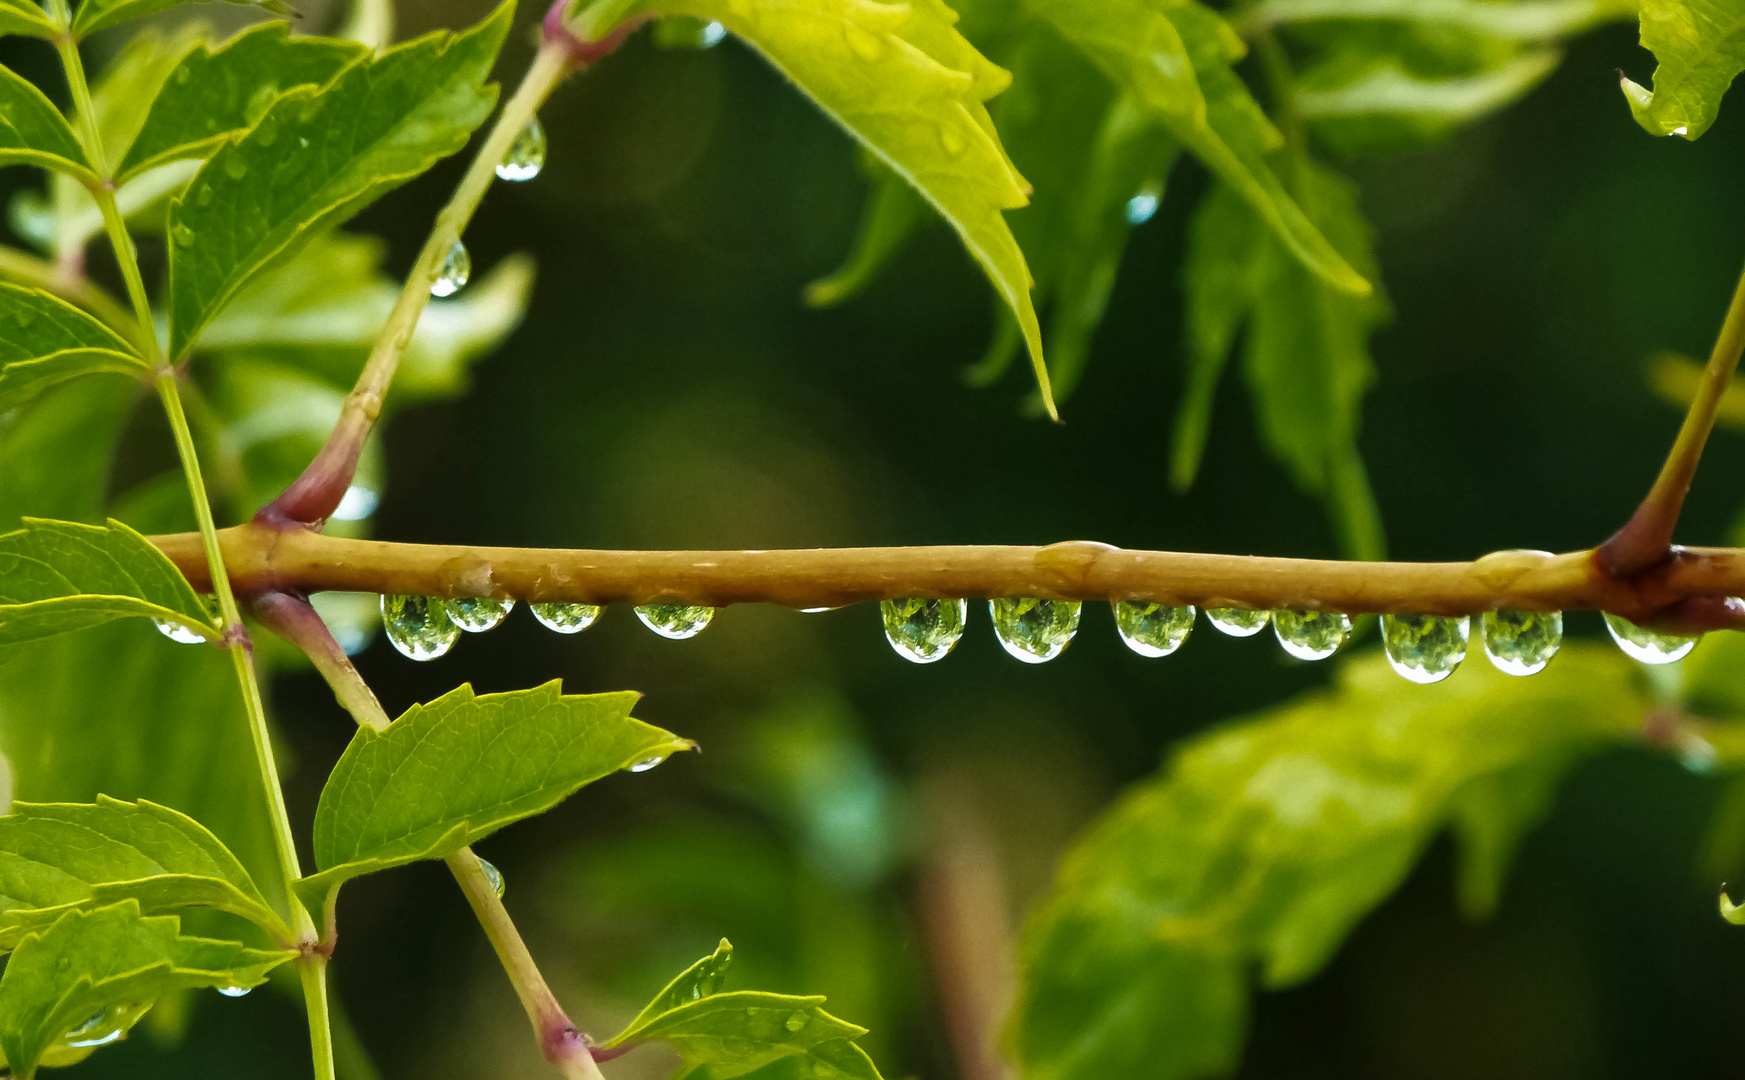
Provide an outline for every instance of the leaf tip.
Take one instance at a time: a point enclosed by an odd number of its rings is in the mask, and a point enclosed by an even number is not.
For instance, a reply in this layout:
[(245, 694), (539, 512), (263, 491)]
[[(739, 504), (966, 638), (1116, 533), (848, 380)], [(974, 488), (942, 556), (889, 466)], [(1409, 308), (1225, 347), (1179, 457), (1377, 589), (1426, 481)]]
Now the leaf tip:
[(1735, 925), (1745, 925), (1745, 905), (1737, 905), (1732, 902), (1723, 884), (1719, 897), (1718, 905), (1721, 916), (1728, 922)]

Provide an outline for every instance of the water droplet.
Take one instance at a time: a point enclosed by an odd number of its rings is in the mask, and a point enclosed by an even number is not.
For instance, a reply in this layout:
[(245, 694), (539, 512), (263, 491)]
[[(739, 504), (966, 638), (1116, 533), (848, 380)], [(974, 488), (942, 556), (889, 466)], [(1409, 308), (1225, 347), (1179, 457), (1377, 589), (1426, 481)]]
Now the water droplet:
[(185, 66), (181, 66), (174, 72), (174, 80), (177, 85), (186, 85), (191, 77), (191, 70)]
[(1692, 650), (1700, 637), (1670, 634), (1647, 629), (1616, 615), (1605, 613), (1604, 620), (1607, 628), (1619, 648), (1632, 658), (1642, 663), (1655, 665), (1671, 663), (1683, 658)]
[(1347, 614), (1336, 612), (1316, 612), (1281, 610), (1272, 614), (1276, 638), (1288, 654), (1299, 659), (1313, 661), (1325, 659), (1331, 656), (1344, 644), (1352, 629), (1352, 622)]
[(348, 487), (341, 500), (330, 516), (334, 521), (356, 521), (364, 519), (374, 513), (379, 504), (379, 495), (369, 488), (354, 484)]
[(952, 126), (941, 126), (940, 131), (941, 144), (948, 154), (955, 155), (961, 154), (966, 147), (966, 143), (962, 135)]
[(1027, 663), (1040, 663), (1053, 659), (1064, 650), (1076, 634), (1081, 610), (1080, 602), (1011, 597), (989, 600), (989, 608), (1000, 643), (1010, 655)]
[(1272, 613), (1266, 610), (1255, 610), (1236, 608), (1208, 608), (1204, 610), (1212, 625), (1221, 632), (1234, 637), (1250, 637), (1260, 632), (1268, 624)]
[(176, 244), (181, 247), (190, 247), (195, 243), (196, 237), (195, 231), (184, 223), (177, 223), (172, 229), (172, 236)]
[(64, 1043), (68, 1048), (80, 1049), (104, 1046), (119, 1040), (124, 1034), (121, 1011), (113, 1005), (96, 1013), (66, 1033)]
[(712, 607), (674, 603), (662, 603), (636, 606), (634, 610), (638, 618), (651, 630), (664, 637), (679, 640), (693, 637), (702, 631), (712, 619), (716, 611)]
[(880, 604), (886, 638), (899, 655), (917, 663), (932, 663), (945, 657), (955, 646), (963, 635), (967, 619), (967, 600), (933, 599), (887, 599)]
[(784, 1029), (789, 1032), (797, 1032), (806, 1026), (808, 1019), (805, 1013), (797, 1011), (789, 1016), (784, 1022)]
[(1481, 619), (1481, 637), (1485, 653), (1495, 667), (1508, 674), (1518, 676), (1532, 675), (1544, 669), (1560, 648), (1563, 629), (1562, 612), (1525, 612), (1507, 609), (1485, 612)]
[(498, 626), (514, 607), (514, 601), (488, 598), (461, 598), (445, 600), (445, 604), (450, 618), (461, 630), (473, 633), (488, 631)]
[(506, 890), (506, 882), (499, 869), (490, 862), (482, 858), (478, 858), (480, 866), (488, 882), (496, 895), (500, 900), (504, 895)]
[(530, 119), (514, 140), (495, 170), (498, 177), (506, 181), (517, 182), (531, 180), (539, 174), (545, 161), (547, 148), (546, 137), (539, 120), (535, 117)]
[(196, 205), (200, 207), (205, 207), (211, 204), (214, 198), (214, 194), (210, 184), (202, 182), (195, 194)]
[(1688, 126), (1680, 125), (1672, 130), (1671, 135), (1684, 136), (1688, 134)]
[(205, 636), (183, 624), (167, 620), (152, 619), (154, 624), (161, 634), (172, 641), (183, 644), (201, 644), (206, 640)]
[(530, 609), (538, 621), (549, 629), (562, 634), (574, 634), (593, 626), (603, 612), (603, 607), (578, 603), (546, 603), (530, 605)]
[(851, 50), (862, 59), (869, 62), (875, 61), (884, 53), (884, 45), (876, 35), (852, 23), (844, 23), (843, 30), (845, 39)]
[(251, 993), (252, 987), (236, 985), (217, 986), (217, 991), (222, 995), (231, 998), (241, 998)]
[(461, 628), (450, 619), (446, 604), (440, 599), (414, 595), (384, 595), (381, 600), (383, 626), (387, 637), (402, 654), (412, 659), (423, 661), (433, 660), (446, 654), (460, 636)]
[(1139, 600), (1115, 601), (1112, 606), (1120, 636), (1130, 649), (1144, 657), (1161, 657), (1169, 655), (1178, 649), (1191, 632), (1197, 610), (1191, 606), (1178, 607)]
[(1138, 226), (1146, 223), (1153, 217), (1159, 207), (1162, 195), (1161, 186), (1155, 183), (1149, 183), (1128, 200), (1125, 209), (1126, 218), (1130, 226)]
[(720, 43), (725, 38), (727, 31), (723, 24), (718, 21), (711, 21), (705, 25), (700, 36), (699, 43), (701, 48), (711, 48)]
[(666, 761), (666, 755), (655, 755), (637, 761), (628, 767), (631, 773), (641, 773), (649, 771)]
[(1436, 683), (1448, 677), (1465, 658), (1470, 632), (1470, 618), (1421, 615), (1399, 615), (1387, 614), (1381, 620), (1381, 633), (1385, 652), (1393, 669), (1409, 681), (1422, 684)]
[(278, 122), (273, 114), (267, 114), (259, 123), (253, 133), (253, 137), (261, 147), (270, 147), (275, 143), (278, 135)]
[(279, 88), (276, 82), (261, 84), (251, 93), (244, 106), (244, 117), (247, 123), (252, 124), (256, 123), (263, 117), (279, 95)]
[(430, 287), (430, 294), (435, 297), (445, 297), (453, 295), (469, 281), (471, 267), (470, 256), (464, 245), (457, 238), (451, 245)]
[(302, 149), (307, 149), (310, 144), (309, 139), (304, 136), (299, 136), (298, 141), (299, 147)]
[(231, 180), (242, 180), (248, 173), (248, 164), (241, 154), (233, 152), (226, 155), (223, 164), (224, 171)]

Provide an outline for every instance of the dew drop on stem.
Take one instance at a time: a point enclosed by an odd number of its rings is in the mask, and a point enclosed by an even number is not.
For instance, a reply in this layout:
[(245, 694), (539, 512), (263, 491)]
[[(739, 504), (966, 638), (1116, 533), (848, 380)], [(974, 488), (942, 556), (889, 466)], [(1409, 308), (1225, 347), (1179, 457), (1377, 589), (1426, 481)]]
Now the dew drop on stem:
[(1348, 615), (1338, 612), (1323, 612), (1282, 610), (1273, 613), (1273, 623), (1276, 637), (1282, 648), (1290, 655), (1301, 660), (1314, 661), (1329, 658), (1344, 644), (1352, 631), (1352, 621)]
[(1206, 614), (1211, 624), (1222, 633), (1236, 637), (1250, 637), (1260, 632), (1268, 624), (1272, 613), (1266, 610), (1253, 610), (1237, 608), (1206, 608)]
[(460, 636), (461, 629), (450, 617), (445, 602), (437, 598), (412, 595), (383, 595), (381, 605), (384, 632), (396, 649), (409, 658), (421, 661), (434, 660), (446, 654)]
[(603, 613), (603, 607), (579, 603), (546, 603), (530, 605), (530, 609), (537, 620), (548, 629), (563, 634), (576, 634), (592, 626)]
[(913, 662), (925, 664), (938, 661), (951, 652), (963, 635), (967, 619), (967, 601), (962, 599), (911, 598), (885, 600), (880, 604), (885, 636), (898, 655)]
[(229, 998), (241, 998), (251, 993), (252, 987), (237, 985), (227, 985), (216, 987), (218, 993)]
[(649, 629), (666, 638), (677, 640), (687, 639), (697, 635), (709, 624), (716, 611), (711, 607), (678, 603), (660, 603), (636, 606), (634, 610), (637, 616)]
[(1494, 666), (1508, 675), (1523, 676), (1535, 674), (1544, 669), (1560, 648), (1563, 631), (1563, 617), (1561, 612), (1526, 612), (1508, 609), (1485, 612), (1481, 619), (1481, 635), (1484, 652)]
[(1027, 663), (1043, 663), (1061, 654), (1076, 634), (1082, 605), (1079, 601), (1008, 597), (989, 600), (989, 607), (996, 634), (1003, 648), (1012, 656)]
[(506, 885), (504, 877), (496, 866), (483, 858), (477, 858), (484, 875), (496, 896), (500, 899), (505, 895)]
[(172, 641), (183, 644), (201, 644), (207, 639), (202, 634), (180, 623), (169, 620), (162, 620), (153, 618), (153, 623), (161, 634)]
[(1617, 645), (1625, 654), (1642, 663), (1656, 665), (1671, 663), (1686, 657), (1701, 637), (1665, 633), (1642, 627), (1620, 616), (1605, 612), (1604, 619), (1608, 631)]
[(445, 601), (449, 617), (461, 630), (471, 633), (479, 633), (493, 629), (505, 619), (514, 606), (514, 600), (500, 600), (489, 598), (452, 598)]
[(1387, 614), (1381, 619), (1381, 633), (1385, 653), (1394, 671), (1410, 681), (1422, 684), (1437, 683), (1448, 677), (1465, 658), (1470, 631), (1470, 617), (1455, 617)]
[(547, 149), (546, 136), (538, 119), (534, 116), (522, 129), (495, 168), (496, 175), (503, 180), (514, 182), (528, 181), (538, 176), (545, 162)]
[(431, 295), (439, 298), (451, 296), (465, 286), (470, 278), (471, 264), (470, 255), (462, 242), (457, 238), (451, 245), (430, 287)]
[(1167, 656), (1176, 651), (1190, 635), (1196, 615), (1194, 606), (1174, 606), (1141, 600), (1121, 600), (1112, 603), (1118, 631), (1124, 643), (1138, 655), (1153, 658)]

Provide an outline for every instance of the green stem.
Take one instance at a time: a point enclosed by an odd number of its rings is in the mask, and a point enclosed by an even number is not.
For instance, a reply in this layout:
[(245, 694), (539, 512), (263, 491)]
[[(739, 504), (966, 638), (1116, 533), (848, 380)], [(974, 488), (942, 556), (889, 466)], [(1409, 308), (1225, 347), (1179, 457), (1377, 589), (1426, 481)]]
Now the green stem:
[(299, 966), (311, 1035), (315, 1080), (337, 1080), (334, 1061), (334, 1050), (326, 984), (327, 958), (319, 954), (310, 954)]

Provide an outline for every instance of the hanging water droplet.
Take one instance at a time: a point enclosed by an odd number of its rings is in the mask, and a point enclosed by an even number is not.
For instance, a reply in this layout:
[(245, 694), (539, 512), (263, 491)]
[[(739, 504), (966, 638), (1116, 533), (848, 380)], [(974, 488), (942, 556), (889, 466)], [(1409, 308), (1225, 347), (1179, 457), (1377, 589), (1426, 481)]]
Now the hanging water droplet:
[(449, 616), (446, 604), (441, 599), (415, 595), (384, 595), (381, 600), (383, 626), (387, 637), (402, 654), (412, 659), (422, 661), (434, 660), (446, 654), (460, 636), (461, 629)]
[(225, 156), (223, 167), (226, 174), (231, 180), (242, 180), (247, 174), (249, 166), (247, 161), (238, 153), (232, 153)]
[(205, 207), (210, 205), (214, 197), (214, 193), (210, 184), (205, 183), (201, 183), (195, 193), (195, 200), (198, 207)]
[(881, 604), (884, 632), (891, 645), (900, 656), (917, 663), (932, 663), (945, 657), (955, 646), (963, 635), (967, 619), (967, 600), (913, 598), (884, 600)]
[(121, 1021), (121, 1010), (113, 1005), (94, 1014), (65, 1034), (63, 1044), (70, 1048), (80, 1049), (104, 1046), (119, 1040), (124, 1035), (124, 1027)]
[(1628, 620), (1606, 612), (1603, 617), (1607, 628), (1619, 648), (1632, 658), (1642, 663), (1655, 665), (1672, 663), (1685, 657), (1694, 647), (1701, 635), (1689, 636), (1665, 633), (1644, 628)]
[(1485, 612), (1481, 619), (1481, 638), (1485, 653), (1495, 667), (1508, 674), (1518, 676), (1532, 675), (1544, 669), (1560, 648), (1563, 629), (1562, 612), (1525, 612), (1507, 609)]
[(348, 487), (339, 504), (329, 516), (333, 521), (354, 521), (363, 520), (373, 514), (379, 505), (380, 497), (375, 491), (361, 485), (353, 484)]
[(1345, 613), (1281, 610), (1272, 614), (1276, 638), (1288, 654), (1299, 659), (1312, 661), (1325, 659), (1333, 655), (1344, 643), (1352, 630), (1352, 621)]
[(1076, 634), (1082, 607), (1081, 602), (1009, 597), (990, 600), (989, 607), (998, 639), (1009, 655), (1028, 663), (1043, 663), (1061, 654)]
[(546, 603), (530, 605), (530, 609), (538, 621), (549, 629), (562, 634), (573, 634), (581, 632), (594, 624), (603, 612), (603, 607), (578, 603)]
[(699, 41), (700, 47), (706, 49), (714, 47), (725, 38), (727, 31), (723, 24), (718, 21), (710, 21), (704, 27), (701, 33)]
[(237, 985), (228, 985), (216, 987), (217, 991), (222, 995), (231, 998), (241, 998), (251, 993), (252, 987)]
[(470, 277), (471, 264), (469, 252), (458, 238), (451, 245), (430, 287), (431, 295), (438, 298), (451, 296), (466, 284)]
[(1162, 194), (1161, 185), (1154, 182), (1147, 184), (1136, 194), (1128, 200), (1125, 209), (1127, 221), (1132, 226), (1139, 226), (1150, 220), (1155, 214), (1160, 204)]
[(666, 759), (666, 755), (655, 755), (637, 761), (628, 767), (631, 773), (641, 773), (649, 771), (663, 763)]
[(545, 161), (547, 148), (546, 137), (538, 118), (534, 116), (516, 137), (495, 170), (498, 177), (507, 181), (517, 182), (531, 180), (539, 174)]
[(1448, 677), (1464, 659), (1470, 634), (1470, 618), (1465, 616), (1453, 617), (1387, 614), (1381, 620), (1381, 633), (1385, 652), (1393, 669), (1409, 681), (1422, 684), (1436, 683)]
[(702, 631), (712, 619), (716, 609), (711, 607), (678, 603), (662, 603), (636, 606), (634, 610), (638, 618), (651, 630), (664, 637), (679, 640), (693, 637)]
[(450, 618), (463, 631), (477, 633), (491, 630), (501, 623), (514, 606), (514, 600), (500, 600), (489, 598), (459, 598), (446, 600), (445, 604)]
[(789, 1016), (784, 1022), (784, 1029), (789, 1032), (797, 1032), (806, 1026), (808, 1019), (807, 1015), (802, 1012), (796, 1011)]
[(478, 858), (480, 867), (496, 896), (500, 899), (504, 896), (506, 889), (506, 882), (500, 871), (490, 862), (482, 858)]
[(202, 634), (180, 623), (167, 620), (153, 619), (153, 623), (161, 634), (172, 641), (183, 644), (202, 644), (206, 639)]
[(1112, 603), (1119, 634), (1128, 647), (1141, 656), (1153, 658), (1167, 656), (1177, 650), (1191, 633), (1197, 610), (1191, 606), (1173, 606), (1140, 600), (1123, 600)]
[(181, 247), (190, 247), (196, 242), (196, 235), (194, 230), (184, 223), (177, 222), (171, 230), (174, 242)]
[(1266, 610), (1255, 610), (1236, 608), (1206, 608), (1205, 612), (1214, 627), (1225, 634), (1236, 637), (1250, 637), (1260, 632), (1268, 624), (1272, 613)]

